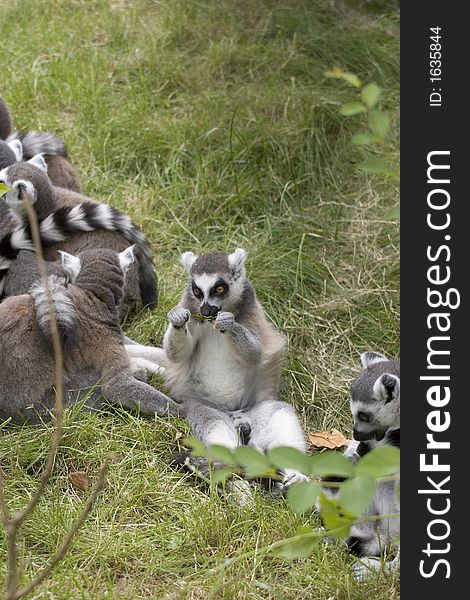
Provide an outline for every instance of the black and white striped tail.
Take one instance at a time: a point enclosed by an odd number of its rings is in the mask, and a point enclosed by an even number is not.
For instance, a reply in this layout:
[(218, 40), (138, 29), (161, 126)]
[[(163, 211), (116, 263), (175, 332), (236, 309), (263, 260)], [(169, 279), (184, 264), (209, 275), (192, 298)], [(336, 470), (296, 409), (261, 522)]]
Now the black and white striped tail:
[(37, 154), (56, 155), (67, 157), (67, 150), (63, 141), (53, 134), (47, 132), (33, 131), (23, 131), (21, 132), (13, 132), (7, 137), (6, 142), (9, 142), (15, 139), (17, 139), (21, 141), (23, 148), (23, 160), (28, 160)]
[(16, 258), (20, 250), (33, 250), (34, 247), (30, 235), (29, 227), (22, 227), (9, 232), (0, 237), (0, 298), (2, 297), (4, 288), (4, 280), (9, 268)]
[[(155, 307), (157, 302), (157, 285), (156, 276), (152, 262), (149, 245), (145, 236), (136, 226), (131, 219), (113, 207), (89, 201), (72, 207), (68, 206), (59, 208), (42, 220), (39, 225), (41, 239), (43, 243), (63, 242), (77, 232), (89, 232), (102, 229), (121, 233), (129, 243), (135, 245), (135, 254), (138, 264), (141, 299), (144, 305), (151, 309)], [(9, 233), (0, 238), (0, 297), (3, 291), (2, 281), (9, 267), (15, 259), (20, 250), (32, 250), (31, 236), (28, 225), (16, 229), (13, 233)]]
[(157, 284), (155, 271), (152, 263), (149, 245), (145, 236), (136, 226), (129, 217), (123, 214), (115, 208), (107, 205), (93, 202), (86, 202), (73, 207), (62, 207), (44, 219), (40, 225), (41, 237), (44, 242), (58, 242), (66, 240), (71, 235), (79, 231), (86, 232), (102, 229), (121, 233), (129, 243), (135, 245), (135, 253), (139, 269), (139, 279), (141, 298), (143, 305), (151, 309), (155, 307), (157, 302)]
[(49, 349), (52, 351), (53, 347), (53, 341), (51, 325), (51, 303), (55, 314), (58, 332), (61, 345), (64, 350), (69, 351), (73, 349), (78, 343), (78, 337), (75, 319), (75, 308), (67, 290), (65, 279), (54, 275), (49, 275), (48, 280), (49, 297), (46, 287), (42, 281), (35, 284), (31, 287), (30, 294), (33, 298), (35, 311), (38, 325)]

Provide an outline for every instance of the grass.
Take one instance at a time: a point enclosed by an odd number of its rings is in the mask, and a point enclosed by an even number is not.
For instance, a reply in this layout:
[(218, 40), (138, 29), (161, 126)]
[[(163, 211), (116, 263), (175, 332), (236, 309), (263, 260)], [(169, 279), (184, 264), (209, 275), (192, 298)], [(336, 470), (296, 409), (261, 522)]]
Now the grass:
[[(85, 193), (126, 211), (143, 229), (152, 243), (160, 282), (160, 303), (154, 313), (139, 313), (126, 321), (125, 332), (144, 343), (161, 344), (168, 310), (176, 304), (186, 280), (177, 256), (184, 251), (248, 249), (248, 273), (271, 320), (289, 337), (289, 355), (283, 374), (283, 397), (297, 408), (306, 430), (339, 428), (349, 434), (348, 389), (359, 366), (359, 352), (371, 349), (396, 357), (399, 352), (399, 269), (398, 226), (383, 217), (397, 202), (397, 183), (358, 172), (354, 165), (362, 154), (349, 144), (352, 133), (361, 129), (361, 117), (346, 120), (338, 115), (338, 106), (351, 98), (350, 88), (323, 75), (335, 64), (383, 87), (382, 107), (392, 115), (391, 160), (398, 160), (398, 18), (395, 4), (375, 1), (245, 0), (194, 1), (108, 0), (20, 0), (2, 3), (1, 93), (13, 111), (16, 127), (55, 131), (67, 142), (71, 159), (81, 173)], [(320, 548), (310, 557), (290, 562), (262, 554), (261, 548), (295, 533), (299, 526), (316, 521), (312, 515), (292, 515), (285, 503), (258, 495), (254, 509), (241, 509), (169, 468), (168, 461), (188, 431), (183, 419), (145, 420), (120, 411), (101, 415), (82, 415), (76, 410), (68, 413), (64, 438), (46, 496), (22, 530), (20, 551), (25, 581), (45, 563), (83, 503), (82, 494), (68, 483), (68, 471), (84, 470), (93, 477), (107, 452), (114, 451), (122, 460), (111, 468), (105, 489), (64, 561), (32, 597), (39, 598), (208, 598), (357, 599), (377, 596), (399, 598), (397, 578), (381, 577), (359, 586), (351, 579), (349, 556), (339, 547)], [(6, 491), (12, 507), (20, 507), (33, 489), (49, 444), (51, 425), (1, 429), (0, 460), (8, 479)]]

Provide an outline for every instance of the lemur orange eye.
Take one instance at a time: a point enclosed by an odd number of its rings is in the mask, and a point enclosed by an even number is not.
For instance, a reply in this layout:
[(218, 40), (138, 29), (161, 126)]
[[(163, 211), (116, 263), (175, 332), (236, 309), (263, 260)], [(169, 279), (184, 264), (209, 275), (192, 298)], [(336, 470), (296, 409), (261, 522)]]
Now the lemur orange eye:
[(221, 294), (225, 293), (225, 286), (221, 285), (219, 286), (217, 286), (215, 292), (216, 290), (216, 294)]
[(197, 297), (199, 297), (201, 294), (202, 293), (200, 289), (198, 288), (193, 288), (193, 294)]

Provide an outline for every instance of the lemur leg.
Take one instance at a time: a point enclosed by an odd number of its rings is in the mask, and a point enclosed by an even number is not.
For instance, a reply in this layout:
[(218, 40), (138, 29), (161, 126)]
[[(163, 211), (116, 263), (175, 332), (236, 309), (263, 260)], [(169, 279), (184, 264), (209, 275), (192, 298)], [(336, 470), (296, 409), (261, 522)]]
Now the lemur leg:
[(173, 361), (179, 361), (188, 356), (192, 348), (192, 338), (190, 333), (187, 329), (186, 324), (191, 315), (190, 311), (184, 308), (177, 306), (167, 314), (170, 323), (165, 334), (163, 346), (167, 357)]
[(102, 383), (102, 391), (107, 400), (113, 403), (120, 404), (127, 408), (136, 409), (143, 414), (172, 415), (180, 415), (182, 412), (181, 406), (178, 406), (174, 400), (147, 384), (134, 378), (129, 368), (125, 371), (117, 369), (104, 377)]
[[(186, 410), (186, 416), (194, 436), (201, 440), (206, 447), (215, 444), (224, 446), (234, 450), (239, 444), (238, 433), (230, 417), (225, 413), (214, 408), (197, 404), (189, 406)], [(225, 485), (226, 491), (242, 506), (251, 505), (253, 498), (252, 492), (248, 482), (242, 479), (236, 477), (226, 480)], [(207, 472), (210, 472), (209, 465), (206, 466)], [(199, 468), (201, 468), (201, 463), (199, 460)]]
[(164, 365), (167, 358), (164, 349), (157, 347), (144, 345), (134, 341), (125, 336), (124, 340), (126, 352), (130, 358), (143, 358), (160, 366)]
[(186, 409), (186, 417), (191, 428), (193, 435), (199, 439), (206, 447), (212, 445), (216, 444), (225, 446), (231, 449), (235, 449), (238, 445), (238, 436), (237, 431), (230, 417), (225, 413), (214, 408), (199, 404), (190, 404)]
[(249, 364), (256, 364), (261, 360), (262, 350), (260, 339), (244, 326), (236, 322), (233, 314), (228, 312), (219, 312), (214, 325), (215, 329), (228, 337), (232, 346), (243, 361)]
[[(295, 448), (302, 452), (306, 452), (306, 439), (298, 416), (293, 407), (283, 401), (269, 400), (255, 406), (250, 412), (252, 430), (249, 445), (254, 447), (264, 452), (276, 447), (286, 446)], [(305, 475), (293, 469), (283, 469), (284, 482), (285, 486), (308, 479)]]
[(165, 369), (158, 364), (144, 358), (130, 357), (130, 363), (133, 376), (138, 380), (146, 382), (151, 376), (157, 373), (164, 373)]

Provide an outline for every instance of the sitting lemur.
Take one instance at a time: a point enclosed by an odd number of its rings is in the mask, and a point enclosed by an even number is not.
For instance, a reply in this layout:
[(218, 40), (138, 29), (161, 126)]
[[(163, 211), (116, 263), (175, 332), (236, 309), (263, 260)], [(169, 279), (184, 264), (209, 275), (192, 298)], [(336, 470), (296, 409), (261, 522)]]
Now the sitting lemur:
[[(182, 403), (193, 434), (207, 446), (217, 444), (233, 449), (242, 443), (264, 452), (278, 446), (289, 446), (306, 451), (306, 440), (298, 417), (293, 407), (279, 399), (280, 378), (285, 352), (285, 339), (269, 322), (245, 271), (246, 252), (238, 247), (232, 254), (217, 252), (199, 257), (188, 251), (180, 257), (189, 275), (189, 282), (177, 307), (168, 313), (169, 325), (164, 338), (164, 349), (167, 355), (166, 370), (167, 383), (175, 399)], [(286, 469), (284, 473), (284, 484), (288, 485), (305, 477), (297, 471)]]

